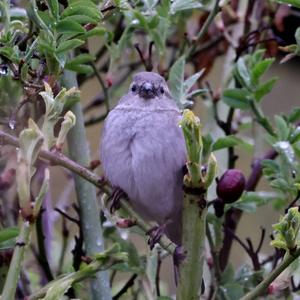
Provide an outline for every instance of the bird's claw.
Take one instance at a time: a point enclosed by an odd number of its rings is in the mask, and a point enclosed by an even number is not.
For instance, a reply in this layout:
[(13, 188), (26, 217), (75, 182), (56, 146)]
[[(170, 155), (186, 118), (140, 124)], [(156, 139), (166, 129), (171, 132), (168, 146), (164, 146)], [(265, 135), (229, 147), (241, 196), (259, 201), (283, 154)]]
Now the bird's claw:
[(122, 189), (117, 187), (116, 189), (115, 187), (112, 193), (108, 199), (108, 202), (111, 202), (110, 211), (110, 213), (114, 213), (116, 210), (120, 209), (121, 205), (120, 201), (122, 197), (127, 197), (127, 195)]
[(148, 231), (147, 234), (148, 236), (149, 234), (148, 244), (151, 250), (154, 248), (155, 244), (159, 242), (161, 237), (165, 232), (165, 224), (159, 226), (155, 226)]
[(186, 253), (181, 245), (177, 245), (173, 254), (174, 270), (175, 283), (176, 287), (179, 281), (180, 276), (179, 271), (179, 267), (180, 265), (186, 257)]

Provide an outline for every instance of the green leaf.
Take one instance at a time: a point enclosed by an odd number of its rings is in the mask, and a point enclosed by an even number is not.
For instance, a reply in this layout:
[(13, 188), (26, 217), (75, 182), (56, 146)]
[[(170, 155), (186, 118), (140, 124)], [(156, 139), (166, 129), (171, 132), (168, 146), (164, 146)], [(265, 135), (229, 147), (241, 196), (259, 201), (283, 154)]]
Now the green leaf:
[(169, 81), (168, 80), (171, 93), (174, 99), (179, 107), (182, 108), (182, 100), (184, 93), (184, 89), (183, 85), (184, 79), (184, 74), (185, 60), (184, 56), (181, 56), (173, 65), (170, 70)]
[(145, 0), (143, 1), (148, 10), (152, 10), (157, 4), (159, 1), (160, 0)]
[(284, 118), (280, 116), (276, 115), (275, 116), (274, 118), (275, 122), (276, 130), (279, 140), (283, 141), (287, 141), (289, 137), (290, 133), (290, 129)]
[(295, 122), (299, 120), (300, 118), (300, 107), (294, 107), (292, 111), (289, 115), (288, 118), (288, 122), (294, 123)]
[(21, 78), (23, 81), (27, 81), (26, 80), (28, 73), (29, 67), (27, 63), (26, 63), (22, 65), (21, 70)]
[(64, 68), (65, 67), (66, 59), (67, 61), (67, 56), (65, 52), (62, 52), (58, 53), (54, 53), (54, 56), (55, 58), (59, 64), (61, 68)]
[(118, 243), (121, 248), (121, 251), (124, 252), (128, 253), (128, 260), (127, 262), (122, 264), (118, 264), (112, 267), (113, 269), (122, 271), (131, 272), (137, 272), (140, 274), (144, 272), (142, 265), (141, 267), (142, 262), (141, 257), (140, 259), (139, 253), (136, 247), (131, 241), (122, 239), (119, 234), (120, 233), (117, 233), (115, 226), (110, 228), (105, 228), (104, 235), (106, 237), (110, 240), (115, 243)]
[(55, 48), (55, 42), (53, 38), (54, 37), (49, 36), (46, 31), (40, 31), (39, 37), (37, 38), (38, 42), (38, 49), (45, 54), (50, 54), (50, 55), (54, 52)]
[(176, 14), (178, 12), (185, 10), (201, 8), (203, 8), (203, 3), (202, 5), (201, 1), (195, 0), (184, 0), (186, 1), (178, 0), (174, 0), (171, 5), (170, 9), (170, 13), (172, 14)]
[(151, 38), (154, 42), (155, 44), (155, 48), (156, 46), (159, 50), (159, 53), (162, 55), (165, 45), (163, 38), (162, 40), (162, 35), (156, 30), (151, 30), (149, 34), (150, 34)]
[(148, 31), (148, 23), (146, 18), (140, 11), (136, 10), (134, 10), (133, 13), (134, 17), (139, 21), (139, 26), (143, 28), (147, 31)]
[(88, 24), (86, 23), (96, 24), (99, 22), (94, 19), (86, 15), (73, 15), (71, 16), (66, 17), (62, 20), (67, 21), (73, 21), (80, 24)]
[(218, 139), (212, 146), (212, 151), (217, 151), (226, 148), (233, 147), (243, 142), (241, 139), (233, 135), (228, 135), (230, 136), (223, 137)]
[(241, 299), (244, 294), (243, 286), (237, 283), (231, 283), (224, 285), (220, 286), (220, 292), (218, 293), (221, 293), (223, 297), (219, 297), (222, 299), (225, 295), (225, 299), (232, 300), (237, 300)]
[(271, 79), (264, 83), (260, 85), (259, 86), (255, 91), (254, 93), (256, 101), (259, 102), (263, 97), (269, 93), (270, 93), (273, 88), (274, 84), (277, 82), (278, 78), (279, 77), (272, 77)]
[(232, 204), (228, 205), (228, 208), (234, 207), (235, 208), (248, 213), (252, 213), (256, 212), (257, 204), (253, 202), (242, 202), (238, 201)]
[(256, 51), (255, 52), (251, 57), (252, 59), (252, 63), (254, 66), (261, 61), (262, 61), (265, 53), (265, 49), (260, 49)]
[(2, 243), (11, 239), (12, 239), (16, 238), (19, 234), (19, 229), (16, 227), (8, 227), (10, 228), (5, 228), (1, 230), (0, 231), (0, 243)]
[(95, 60), (95, 56), (92, 55), (87, 53), (83, 53), (85, 54), (81, 54), (72, 59), (68, 61), (68, 65), (75, 64), (82, 64), (94, 61)]
[(159, 15), (154, 15), (150, 21), (149, 20), (148, 25), (149, 29), (153, 29), (153, 30), (157, 28), (159, 24), (160, 20), (161, 19), (157, 16)]
[(228, 263), (226, 267), (223, 273), (222, 272), (220, 283), (223, 285), (227, 283), (235, 282), (234, 281), (234, 269), (231, 263)]
[(94, 20), (94, 22), (98, 22), (101, 20), (101, 16), (99, 11), (98, 9), (93, 2), (89, 1), (83, 1), (72, 4), (73, 3), (68, 6), (63, 12), (61, 16), (62, 20), (63, 19), (67, 17), (78, 15), (79, 16), (86, 16)]
[(60, 53), (69, 51), (70, 50), (80, 46), (80, 45), (84, 44), (84, 41), (77, 39), (72, 39), (61, 43), (56, 50), (56, 53)]
[(85, 74), (90, 75), (94, 73), (94, 71), (92, 67), (88, 65), (80, 64), (66, 64), (65, 67), (67, 69), (75, 72), (81, 74)]
[(275, 189), (279, 190), (283, 192), (286, 192), (290, 190), (290, 187), (287, 181), (282, 178), (280, 178), (273, 180), (270, 184), (270, 186), (274, 188)]
[[(56, 20), (47, 10), (45, 11), (38, 11), (37, 15), (40, 17), (41, 24), (45, 24), (41, 26), (46, 26), (49, 34), (50, 30), (51, 32), (52, 27), (56, 26), (55, 25)], [(46, 28), (42, 28), (44, 27), (41, 28), (45, 30)]]
[(102, 36), (106, 33), (111, 33), (109, 32), (108, 32), (106, 28), (102, 27), (98, 27), (94, 28), (90, 30), (85, 32), (84, 37), (87, 38), (94, 36)]
[(41, 300), (53, 300), (62, 299), (62, 297), (65, 293), (72, 285), (73, 281), (74, 281), (73, 278), (67, 278), (67, 276), (65, 276), (66, 278), (58, 280), (57, 282), (53, 282), (55, 283), (48, 289), (46, 294), (44, 298)]
[(7, 241), (1, 242), (0, 243), (0, 251), (2, 250), (6, 250), (14, 248), (16, 245), (17, 238), (13, 238), (8, 240)]
[(59, 17), (59, 5), (58, 0), (47, 0), (48, 5), (53, 16), (57, 21)]
[(198, 80), (202, 75), (204, 73), (204, 69), (202, 69), (202, 70), (194, 74), (184, 81), (184, 89), (187, 93), (192, 87)]
[(69, 6), (67, 7), (71, 7), (76, 8), (78, 6), (87, 6), (87, 5), (92, 9), (98, 10), (98, 8), (96, 4), (93, 2), (98, 2), (100, 1), (86, 0), (69, 0), (68, 3), (69, 1)]
[(70, 20), (62, 20), (57, 23), (56, 28), (57, 32), (62, 33), (66, 33), (77, 34), (84, 33), (85, 31), (85, 29), (78, 23), (74, 21)]
[(227, 105), (234, 108), (238, 108), (244, 110), (246, 110), (250, 108), (249, 98), (251, 96), (247, 90), (243, 89), (228, 89), (224, 91), (222, 99)]
[(299, 142), (300, 138), (300, 126), (297, 126), (297, 127), (291, 134), (289, 139), (291, 144), (293, 144)]
[(15, 63), (19, 63), (19, 50), (14, 47), (7, 47), (5, 46), (0, 48), (0, 54), (5, 57), (9, 60)]
[(277, 194), (270, 192), (245, 192), (240, 199), (236, 202), (230, 205), (230, 207), (233, 207), (249, 213), (252, 213), (256, 211), (257, 207), (259, 207), (267, 204), (271, 201), (274, 201), (278, 199), (278, 198)]
[(25, 63), (28, 63), (30, 59), (31, 59), (35, 49), (36, 49), (36, 48), (38, 44), (38, 38), (37, 38), (29, 45), (27, 45), (24, 58)]
[(282, 4), (286, 4), (291, 5), (295, 7), (300, 8), (300, 0), (275, 0), (279, 3)]
[(266, 159), (262, 161), (263, 172), (264, 176), (265, 176), (269, 179), (274, 178), (275, 175), (279, 174), (280, 170), (280, 168), (278, 162), (268, 159)]
[(212, 151), (213, 140), (211, 135), (209, 134), (204, 134), (206, 135), (202, 135), (203, 147), (202, 157), (203, 161), (207, 161), (209, 156)]
[[(38, 12), (36, 5), (33, 1), (30, 1), (28, 6), (27, 7), (27, 14), (29, 19), (39, 27), (39, 28), (44, 30), (47, 34), (52, 35), (52, 34), (47, 25), (44, 23), (43, 18), (40, 14), (40, 13), (44, 13), (39, 11)], [(48, 19), (50, 18), (49, 14), (47, 12), (48, 18)], [(50, 25), (50, 23), (46, 23), (49, 25)], [(46, 14), (43, 15), (46, 16)], [(54, 20), (55, 22), (55, 19)]]
[(240, 83), (244, 86), (248, 88), (250, 88), (251, 84), (251, 77), (244, 57), (240, 57), (237, 62), (236, 67), (236, 71), (239, 78)]
[(251, 69), (251, 74), (254, 81), (254, 82), (258, 82), (258, 81), (263, 74), (268, 70), (274, 61), (276, 59), (272, 58), (267, 58), (269, 59), (264, 59), (264, 60), (256, 64), (252, 70)]
[(186, 98), (188, 99), (192, 98), (196, 96), (202, 95), (206, 93), (207, 93), (207, 89), (197, 89), (190, 92), (191, 93), (186, 94)]
[(163, 0), (159, 2), (161, 3), (160, 4), (156, 9), (158, 15), (164, 18), (169, 18), (170, 5), (170, 1), (168, 0)]

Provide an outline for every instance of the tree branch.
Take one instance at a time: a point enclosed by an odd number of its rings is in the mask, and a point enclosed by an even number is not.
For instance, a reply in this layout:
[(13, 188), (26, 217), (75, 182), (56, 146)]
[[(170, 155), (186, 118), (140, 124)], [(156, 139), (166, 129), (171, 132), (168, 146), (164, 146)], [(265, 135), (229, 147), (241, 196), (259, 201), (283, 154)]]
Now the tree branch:
[[(100, 213), (100, 209), (97, 203), (97, 196), (95, 187), (78, 175), (74, 176), (77, 199), (80, 210), (80, 216), (86, 252), (88, 256), (92, 256), (104, 250), (104, 243), (102, 231), (99, 214)], [(81, 103), (77, 102), (72, 107), (72, 111), (76, 117), (76, 124), (70, 131), (67, 137), (69, 153), (73, 160), (84, 165), (89, 165), (91, 160), (89, 150), (88, 142), (84, 125), (84, 118)], [(97, 300), (107, 300), (112, 299), (111, 290), (108, 288), (109, 284), (109, 278), (107, 272), (96, 273), (95, 277), (91, 282), (92, 299)], [(63, 84), (67, 89), (78, 86), (76, 77), (76, 73), (65, 71), (63, 75)]]

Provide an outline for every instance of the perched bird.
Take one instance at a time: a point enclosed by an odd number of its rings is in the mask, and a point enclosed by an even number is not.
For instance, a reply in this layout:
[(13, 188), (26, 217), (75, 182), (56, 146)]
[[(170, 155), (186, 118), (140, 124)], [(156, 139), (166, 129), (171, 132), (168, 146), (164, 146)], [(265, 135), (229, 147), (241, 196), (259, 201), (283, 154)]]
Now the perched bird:
[(109, 114), (105, 122), (101, 142), (100, 157), (105, 175), (114, 187), (119, 188), (127, 194), (131, 205), (141, 216), (150, 221), (156, 221), (173, 242), (180, 244), (181, 240), (182, 207), (183, 195), (182, 188), (183, 184), (184, 168), (186, 161), (186, 149), (183, 135), (179, 125), (181, 114), (173, 100), (164, 78), (154, 72), (140, 72), (134, 76), (133, 81), (127, 94), (122, 97), (117, 105)]

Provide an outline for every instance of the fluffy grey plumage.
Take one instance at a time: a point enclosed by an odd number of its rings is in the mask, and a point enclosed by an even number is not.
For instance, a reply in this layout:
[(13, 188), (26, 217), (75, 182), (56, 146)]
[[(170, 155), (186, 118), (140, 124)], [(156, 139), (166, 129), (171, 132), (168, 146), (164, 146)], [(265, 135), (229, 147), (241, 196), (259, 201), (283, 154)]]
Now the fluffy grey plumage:
[(158, 74), (151, 72), (141, 72), (135, 75), (128, 93), (121, 98), (118, 105), (110, 112), (105, 122), (101, 145), (100, 156), (105, 175), (113, 186), (121, 188), (128, 195), (134, 209), (146, 219), (155, 221), (161, 224), (166, 224), (166, 233), (175, 243), (180, 243), (181, 237), (181, 216), (183, 192), (182, 193), (183, 170), (186, 160), (186, 153), (184, 140), (182, 132), (178, 125), (181, 115), (172, 99), (165, 80)]

